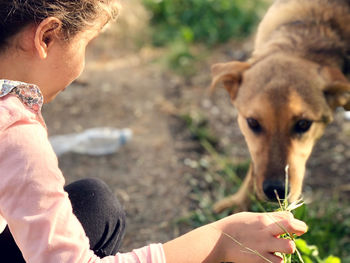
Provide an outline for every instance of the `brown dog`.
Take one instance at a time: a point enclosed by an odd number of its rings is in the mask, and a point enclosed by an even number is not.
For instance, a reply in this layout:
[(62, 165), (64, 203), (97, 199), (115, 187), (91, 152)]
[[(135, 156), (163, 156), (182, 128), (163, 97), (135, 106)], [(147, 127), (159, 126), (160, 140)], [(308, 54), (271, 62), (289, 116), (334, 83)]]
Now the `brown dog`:
[(213, 78), (212, 89), (221, 81), (229, 93), (233, 104), (238, 110), (238, 123), (247, 143), (252, 159), (251, 166), (243, 184), (236, 194), (218, 202), (213, 209), (218, 212), (236, 206), (245, 209), (249, 202), (248, 195), (255, 191), (259, 199), (276, 201), (276, 192), (283, 199), (285, 194), (285, 167), (289, 165), (289, 201), (295, 201), (301, 194), (306, 162), (310, 155), (314, 144), (322, 135), (326, 126), (333, 118), (333, 111), (338, 107), (350, 108), (350, 83), (345, 76), (350, 70), (350, 0), (276, 0), (270, 8), (258, 28), (254, 51), (248, 62), (232, 62), (213, 65), (212, 70)]

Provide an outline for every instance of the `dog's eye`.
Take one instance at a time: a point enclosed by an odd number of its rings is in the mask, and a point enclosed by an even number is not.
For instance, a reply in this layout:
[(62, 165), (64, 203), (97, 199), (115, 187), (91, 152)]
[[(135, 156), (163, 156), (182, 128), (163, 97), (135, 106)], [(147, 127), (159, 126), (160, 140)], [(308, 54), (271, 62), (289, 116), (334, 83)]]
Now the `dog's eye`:
[(255, 119), (251, 118), (247, 118), (247, 123), (249, 127), (252, 131), (256, 133), (260, 133), (262, 130), (262, 128), (259, 122)]
[(294, 128), (294, 132), (300, 134), (307, 132), (310, 128), (313, 122), (309, 120), (303, 119), (304, 120), (300, 120), (295, 124)]

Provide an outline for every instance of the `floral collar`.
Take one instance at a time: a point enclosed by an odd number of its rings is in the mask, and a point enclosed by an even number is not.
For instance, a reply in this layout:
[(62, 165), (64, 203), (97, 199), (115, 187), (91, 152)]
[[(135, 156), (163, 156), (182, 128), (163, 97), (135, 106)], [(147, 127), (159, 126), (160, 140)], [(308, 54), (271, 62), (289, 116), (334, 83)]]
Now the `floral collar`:
[(22, 82), (2, 79), (1, 81), (0, 79), (0, 98), (5, 96), (9, 94), (12, 94), (16, 96), (20, 99), (23, 104), (32, 110), (37, 113), (40, 113), (43, 103), (43, 97), (40, 90), (37, 86), (33, 84), (29, 84)]

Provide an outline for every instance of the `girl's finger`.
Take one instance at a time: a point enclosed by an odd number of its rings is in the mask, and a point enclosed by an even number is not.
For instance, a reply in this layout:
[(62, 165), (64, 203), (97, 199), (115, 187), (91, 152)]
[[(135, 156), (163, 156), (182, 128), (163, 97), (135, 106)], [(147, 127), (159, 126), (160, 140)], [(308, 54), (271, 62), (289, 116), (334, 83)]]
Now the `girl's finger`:
[[(265, 258), (269, 260), (270, 262), (275, 263), (283, 263), (283, 259), (281, 257), (277, 256), (272, 253), (267, 253), (269, 254), (265, 255)], [(264, 261), (261, 262), (263, 263), (267, 263), (265, 259)]]
[(279, 238), (274, 237), (271, 241), (270, 239), (269, 242), (266, 242), (266, 250), (269, 252), (273, 253), (278, 252), (286, 254), (292, 254), (294, 253), (296, 249), (296, 245), (295, 244), (292, 240)]
[(266, 228), (269, 228), (267, 229), (272, 235), (277, 236), (281, 235), (287, 232), (291, 234), (295, 234), (300, 235), (304, 234), (307, 230), (307, 225), (302, 221), (296, 219), (292, 216), (287, 217), (283, 218), (279, 218), (279, 216), (274, 216), (276, 215), (271, 214), (272, 221), (270, 225)]
[[(249, 259), (247, 258), (246, 257), (244, 262), (242, 258), (242, 260), (237, 262), (242, 263), (246, 262), (263, 263), (283, 263), (283, 259), (273, 253), (264, 253), (262, 254), (259, 255), (261, 256), (248, 254), (249, 258)], [(237, 261), (229, 261), (230, 262), (235, 262)]]

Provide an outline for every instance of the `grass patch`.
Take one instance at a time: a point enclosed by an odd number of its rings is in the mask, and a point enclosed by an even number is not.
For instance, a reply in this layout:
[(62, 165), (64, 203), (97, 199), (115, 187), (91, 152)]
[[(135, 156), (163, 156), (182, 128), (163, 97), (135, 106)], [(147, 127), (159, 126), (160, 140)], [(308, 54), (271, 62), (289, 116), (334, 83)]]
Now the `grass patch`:
[(238, 39), (242, 39), (248, 36), (255, 30), (256, 26), (267, 6), (266, 0), (256, 0), (255, 2), (243, 0), (141, 0), (151, 16), (150, 23), (150, 30), (152, 44), (157, 47), (167, 47), (168, 53), (165, 57), (165, 61), (170, 69), (176, 73), (183, 76), (188, 77), (195, 75), (197, 67), (208, 52), (208, 48), (212, 47), (217, 44), (226, 42), (233, 38)]
[[(178, 224), (185, 224), (195, 228), (222, 218), (229, 214), (227, 211), (219, 214), (214, 214), (212, 211), (213, 204), (224, 197), (236, 192), (249, 166), (249, 161), (245, 162), (235, 162), (224, 153), (220, 153), (211, 142), (215, 137), (210, 131), (204, 117), (198, 118), (193, 118), (188, 114), (184, 118), (193, 136), (202, 146), (206, 151), (193, 167), (193, 174), (189, 177), (189, 181), (193, 190), (191, 197), (194, 203), (195, 208), (191, 214), (178, 220)], [(333, 196), (326, 200), (322, 195), (314, 197), (314, 201), (308, 204), (302, 206), (293, 211), (295, 217), (304, 221), (309, 225), (309, 231), (300, 238), (295, 241), (305, 263), (315, 262), (318, 263), (350, 263), (350, 215), (349, 202), (341, 201), (338, 196)], [(253, 201), (250, 210), (255, 212), (272, 211), (278, 210), (278, 205)], [(296, 256), (292, 256), (288, 262), (296, 263), (301, 261)]]
[(203, 43), (209, 46), (219, 43), (223, 43), (233, 37), (240, 38), (248, 36), (254, 29), (261, 16), (261, 15), (267, 4), (263, 1), (259, 0), (253, 2), (244, 0), (183, 0), (142, 0), (145, 6), (151, 14), (151, 25), (153, 29), (153, 44), (157, 46), (163, 46), (178, 40), (188, 43)]

